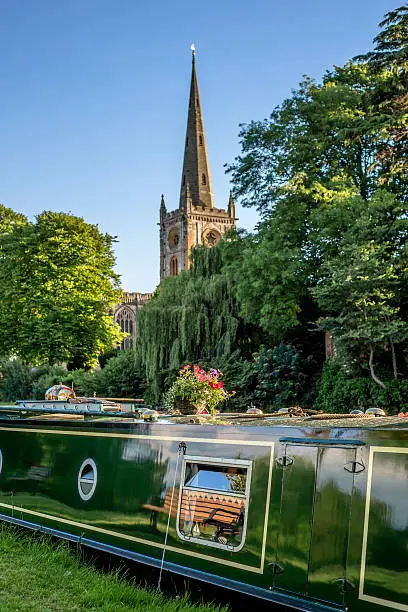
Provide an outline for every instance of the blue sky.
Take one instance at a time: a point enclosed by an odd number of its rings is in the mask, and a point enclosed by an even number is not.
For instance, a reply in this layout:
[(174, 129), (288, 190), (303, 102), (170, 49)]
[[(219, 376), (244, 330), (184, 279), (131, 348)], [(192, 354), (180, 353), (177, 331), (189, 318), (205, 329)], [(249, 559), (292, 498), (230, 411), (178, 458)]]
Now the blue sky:
[[(204, 3), (181, 0), (0, 0), (0, 137), (0, 202), (31, 217), (43, 210), (71, 211), (119, 238), (116, 246), (117, 266), (124, 290), (153, 291), (159, 279), (159, 240), (157, 223), (161, 192), (165, 194), (168, 211), (178, 206), (190, 73), (190, 43), (196, 44), (198, 74), (216, 206), (226, 206), (230, 184), (222, 166), (239, 154), (238, 124), (268, 116), (305, 74), (319, 79), (326, 69), (370, 48), (383, 14), (404, 2), (381, 0), (286, 0), (208, 0)], [(254, 211), (238, 208), (239, 226), (252, 228), (258, 219)]]

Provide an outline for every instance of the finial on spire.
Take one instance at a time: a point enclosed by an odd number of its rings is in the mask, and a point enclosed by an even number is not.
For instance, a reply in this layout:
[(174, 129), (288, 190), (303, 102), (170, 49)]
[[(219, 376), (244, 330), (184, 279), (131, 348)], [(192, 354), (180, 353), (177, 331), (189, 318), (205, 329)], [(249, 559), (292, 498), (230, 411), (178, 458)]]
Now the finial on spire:
[(192, 52), (192, 58), (193, 62), (195, 61), (195, 57), (196, 51), (195, 45), (193, 42), (190, 47), (190, 48)]

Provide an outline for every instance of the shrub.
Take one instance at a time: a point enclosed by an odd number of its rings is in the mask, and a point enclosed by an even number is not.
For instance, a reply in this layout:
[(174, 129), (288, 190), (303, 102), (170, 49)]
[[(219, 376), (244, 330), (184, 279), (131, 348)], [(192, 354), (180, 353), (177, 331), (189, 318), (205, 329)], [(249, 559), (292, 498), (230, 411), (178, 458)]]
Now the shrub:
[(385, 388), (380, 387), (370, 377), (353, 377), (336, 361), (328, 360), (324, 365), (322, 373), (317, 385), (317, 394), (315, 407), (325, 412), (346, 413), (353, 409), (365, 410), (370, 407), (381, 407), (390, 415), (396, 414), (402, 409), (408, 409), (408, 379), (398, 380), (392, 379), (384, 380)]
[(275, 408), (292, 404), (297, 403), (302, 395), (306, 380), (306, 376), (302, 370), (302, 364), (300, 355), (294, 346), (281, 344), (273, 348), (267, 349), (263, 346), (261, 346), (258, 354), (254, 355), (255, 359), (255, 367), (258, 379), (254, 395), (263, 405)]
[(19, 399), (27, 399), (31, 397), (32, 385), (32, 370), (28, 365), (24, 364), (18, 359), (6, 359), (0, 362), (0, 400), (4, 402), (13, 402)]
[(137, 362), (135, 353), (132, 349), (127, 351), (118, 351), (116, 356), (110, 358), (103, 369), (94, 373), (94, 389), (97, 395), (103, 397), (141, 397), (143, 393), (145, 383), (142, 369)]

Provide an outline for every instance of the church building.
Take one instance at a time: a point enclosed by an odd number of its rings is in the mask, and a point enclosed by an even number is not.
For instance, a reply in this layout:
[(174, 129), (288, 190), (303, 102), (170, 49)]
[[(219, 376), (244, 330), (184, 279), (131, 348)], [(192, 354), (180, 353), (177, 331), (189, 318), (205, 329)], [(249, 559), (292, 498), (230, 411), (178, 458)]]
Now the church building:
[(236, 227), (235, 206), (230, 193), (227, 210), (215, 208), (201, 106), (196, 71), (195, 50), (192, 44), (192, 70), (187, 123), (181, 184), (179, 206), (175, 211), (167, 212), (164, 196), (162, 196), (160, 210), (160, 280), (168, 276), (175, 276), (182, 270), (188, 269), (190, 252), (194, 246), (199, 245), (214, 246), (226, 232)]
[[(226, 232), (236, 227), (235, 207), (231, 192), (226, 210), (215, 208), (200, 99), (196, 71), (195, 50), (192, 44), (192, 69), (188, 113), (180, 194), (179, 206), (176, 210), (167, 212), (163, 195), (161, 199), (160, 214), (160, 280), (168, 276), (176, 276), (180, 271), (188, 269), (190, 252), (195, 245), (215, 246)], [(113, 313), (114, 321), (120, 325), (121, 329), (129, 334), (121, 344), (121, 350), (133, 347), (137, 335), (136, 316), (137, 310), (150, 300), (152, 294), (135, 293), (123, 293), (122, 302), (116, 306)]]

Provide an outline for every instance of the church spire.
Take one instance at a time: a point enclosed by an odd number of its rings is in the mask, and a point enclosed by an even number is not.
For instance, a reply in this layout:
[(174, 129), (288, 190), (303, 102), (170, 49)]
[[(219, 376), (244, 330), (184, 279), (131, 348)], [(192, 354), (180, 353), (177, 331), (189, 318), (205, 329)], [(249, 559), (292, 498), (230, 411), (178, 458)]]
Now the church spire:
[(205, 137), (195, 64), (195, 47), (191, 44), (192, 54), (192, 69), (188, 115), (181, 188), (179, 208), (182, 208), (185, 202), (186, 196), (186, 186), (189, 185), (192, 205), (213, 209), (214, 203)]

